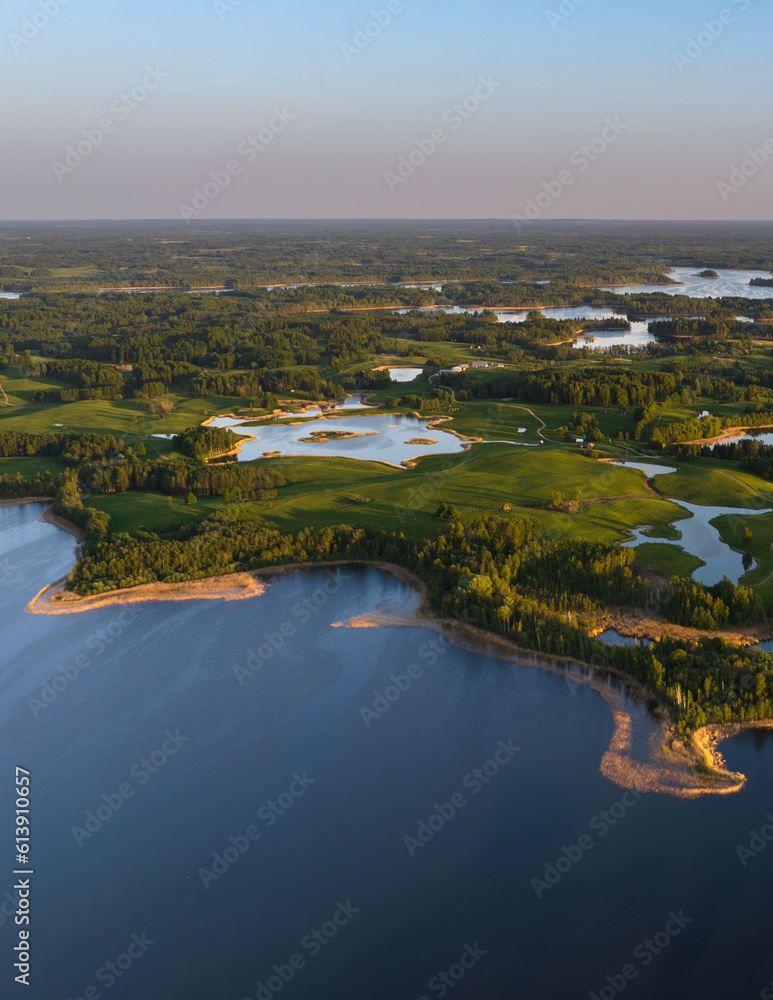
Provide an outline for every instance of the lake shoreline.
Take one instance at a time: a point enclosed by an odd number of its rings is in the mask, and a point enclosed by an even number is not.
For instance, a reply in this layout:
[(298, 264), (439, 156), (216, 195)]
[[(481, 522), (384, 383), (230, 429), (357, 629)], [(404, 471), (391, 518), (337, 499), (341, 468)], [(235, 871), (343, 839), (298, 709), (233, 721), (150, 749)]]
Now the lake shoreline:
[[(356, 461), (366, 461), (400, 470), (413, 468), (418, 460), (427, 457), (433, 457), (435, 453), (418, 454), (403, 460), (400, 464), (381, 459), (360, 459), (348, 456), (334, 456), (317, 453), (299, 454), (285, 454), (280, 451), (266, 451), (258, 458), (250, 461), (258, 461), (268, 458), (300, 458), (341, 457)], [(462, 451), (469, 451), (473, 444), (485, 442), (483, 438), (463, 434), (457, 431), (439, 426), (443, 421), (452, 421), (454, 417), (447, 415), (432, 417), (414, 411), (410, 416), (426, 422), (426, 430), (438, 429), (455, 437), (462, 441)], [(339, 407), (331, 407), (328, 412), (324, 412), (311, 419), (297, 421), (298, 426), (326, 419), (352, 418), (352, 414)], [(243, 446), (259, 439), (256, 435), (240, 434), (241, 439), (231, 451), (210, 457), (210, 461), (223, 458), (238, 456), (243, 451)], [(363, 407), (383, 410), (375, 416), (403, 416), (386, 411), (378, 404), (373, 404), (369, 402), (375, 394), (374, 392), (360, 394)], [(263, 418), (267, 421), (277, 419), (277, 413), (287, 416), (301, 416), (305, 412), (320, 405), (310, 402), (303, 410), (287, 414), (282, 411), (274, 411), (275, 416)], [(237, 420), (242, 419), (232, 413), (210, 416), (201, 426), (209, 426), (213, 421), (227, 417)], [(374, 436), (377, 432), (352, 433), (352, 437)], [(527, 445), (527, 442), (505, 442), (516, 445)], [(260, 426), (272, 426), (266, 422)], [(237, 433), (237, 428), (228, 428)], [(298, 439), (307, 443), (307, 439)], [(322, 445), (328, 442), (318, 442)]]
[(679, 442), (675, 442), (678, 446), (687, 445), (709, 445), (723, 442), (726, 438), (735, 436), (742, 434), (744, 438), (754, 437), (754, 431), (759, 431), (773, 428), (773, 424), (763, 424), (751, 427), (749, 426), (741, 426), (729, 427), (724, 430), (718, 435), (711, 438), (705, 438)]
[[(426, 604), (426, 586), (404, 570), (398, 575), (422, 594), (422, 603), (412, 615), (368, 614), (357, 616), (346, 623), (338, 623), (339, 627), (365, 628), (402, 626), (423, 627), (452, 638), (455, 643), (478, 654), (485, 653), (523, 667), (538, 669), (563, 677), (569, 684), (581, 684), (591, 688), (603, 698), (612, 712), (614, 729), (610, 744), (602, 758), (599, 771), (619, 787), (692, 799), (711, 794), (730, 794), (740, 791), (747, 781), (744, 775), (726, 769), (724, 760), (717, 748), (718, 743), (742, 730), (730, 724), (704, 727), (713, 734), (710, 739), (699, 729), (688, 747), (677, 739), (666, 707), (657, 702), (658, 726), (648, 743), (645, 755), (634, 752), (634, 721), (625, 704), (625, 697), (641, 702), (656, 703), (656, 696), (635, 678), (613, 667), (585, 662), (569, 657), (541, 655), (521, 647), (501, 636), (453, 619), (439, 619)], [(402, 568), (382, 564), (378, 567), (391, 571)], [(622, 691), (611, 686), (610, 681), (622, 685)], [(701, 773), (696, 770), (702, 765), (707, 769)], [(745, 726), (754, 729), (754, 722)]]
[[(238, 600), (261, 596), (273, 578), (301, 571), (350, 567), (377, 569), (397, 578), (420, 595), (420, 603), (409, 615), (368, 613), (344, 623), (333, 623), (338, 627), (424, 627), (449, 638), (456, 644), (477, 653), (485, 653), (520, 666), (545, 670), (563, 677), (568, 683), (586, 685), (602, 696), (612, 711), (614, 729), (611, 742), (600, 763), (600, 773), (620, 787), (692, 799), (707, 794), (728, 794), (743, 789), (745, 776), (727, 770), (716, 744), (740, 731), (736, 725), (706, 727), (711, 736), (699, 730), (688, 747), (674, 739), (674, 729), (665, 706), (657, 703), (654, 694), (633, 677), (606, 665), (585, 663), (569, 657), (539, 655), (493, 633), (453, 619), (440, 619), (429, 606), (427, 585), (403, 566), (384, 562), (343, 560), (275, 565), (229, 575), (175, 583), (153, 583), (83, 598), (66, 589), (66, 577), (47, 585), (26, 605), (26, 613), (52, 615), (80, 613), (115, 605), (156, 601), (209, 600)], [(656, 704), (660, 719), (644, 756), (633, 751), (634, 721), (625, 704), (625, 697)], [(707, 769), (703, 774), (695, 770), (702, 765)]]

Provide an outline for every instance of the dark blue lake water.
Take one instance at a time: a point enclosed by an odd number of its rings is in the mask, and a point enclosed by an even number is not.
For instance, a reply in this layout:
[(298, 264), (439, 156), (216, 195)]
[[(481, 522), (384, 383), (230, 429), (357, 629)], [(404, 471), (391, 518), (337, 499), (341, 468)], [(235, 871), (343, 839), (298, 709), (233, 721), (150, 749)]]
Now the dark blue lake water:
[[(298, 1000), (357, 1000), (610, 998), (623, 991), (626, 998), (754, 1000), (773, 979), (773, 928), (769, 918), (773, 846), (738, 858), (773, 809), (773, 740), (751, 733), (724, 744), (728, 763), (750, 777), (741, 795), (686, 801), (651, 794), (638, 799), (602, 777), (598, 767), (613, 730), (610, 710), (598, 694), (560, 677), (449, 645), (421, 628), (348, 629), (330, 626), (368, 610), (410, 606), (417, 599), (405, 585), (376, 570), (311, 571), (278, 578), (259, 599), (147, 604), (55, 617), (25, 615), (26, 601), (72, 565), (73, 540), (40, 520), (39, 505), (0, 510), (0, 810), (0, 970), (3, 997), (222, 1000), (280, 996)], [(29, 769), (32, 787), (32, 986), (14, 984), (12, 908), (14, 767)]]

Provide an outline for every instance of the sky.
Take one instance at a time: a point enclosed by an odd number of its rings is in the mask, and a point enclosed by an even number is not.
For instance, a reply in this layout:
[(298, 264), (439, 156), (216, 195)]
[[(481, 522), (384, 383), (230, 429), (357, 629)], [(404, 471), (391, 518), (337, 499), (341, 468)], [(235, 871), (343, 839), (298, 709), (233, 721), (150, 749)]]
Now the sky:
[(695, 219), (773, 220), (773, 124), (768, 97), (773, 90), (773, 60), (769, 58), (773, 5), (762, 0), (499, 0), (336, 0), (4, 0), (0, 14), (0, 90), (4, 106), (0, 155), (0, 219), (386, 218)]

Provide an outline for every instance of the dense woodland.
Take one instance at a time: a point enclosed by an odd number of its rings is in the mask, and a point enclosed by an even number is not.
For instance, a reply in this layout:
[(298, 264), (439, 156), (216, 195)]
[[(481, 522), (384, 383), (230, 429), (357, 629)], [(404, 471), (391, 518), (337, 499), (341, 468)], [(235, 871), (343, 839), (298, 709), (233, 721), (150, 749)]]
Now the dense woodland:
[[(772, 226), (671, 226), (667, 242), (662, 227), (539, 223), (518, 234), (508, 223), (390, 224), (236, 224), (227, 232), (198, 222), (189, 227), (95, 224), (84, 229), (2, 226), (0, 285), (27, 293), (19, 300), (0, 300), (0, 373), (22, 381), (30, 407), (121, 404), (139, 414), (167, 416), (178, 398), (223, 400), (264, 413), (309, 401), (341, 400), (353, 390), (372, 390), (391, 408), (447, 415), (467, 403), (493, 399), (552, 409), (551, 440), (637, 447), (698, 461), (708, 455), (773, 480), (773, 448), (750, 439), (711, 450), (700, 443), (729, 427), (773, 424), (773, 363), (759, 361), (760, 343), (773, 338), (773, 299), (701, 299), (659, 292), (625, 295), (598, 286), (667, 284), (670, 265), (773, 269)], [(191, 579), (282, 563), (375, 559), (399, 564), (424, 580), (437, 613), (506, 636), (526, 648), (617, 668), (643, 681), (673, 712), (684, 732), (707, 721), (750, 720), (773, 715), (773, 658), (714, 639), (691, 644), (666, 639), (651, 647), (608, 647), (590, 638), (592, 620), (611, 606), (652, 609), (652, 592), (632, 569), (633, 551), (618, 545), (547, 536), (536, 521), (463, 515), (445, 498), (434, 511), (436, 529), (422, 539), (371, 526), (282, 531), (263, 514), (293, 479), (266, 462), (238, 463), (231, 458), (239, 438), (230, 430), (192, 425), (149, 458), (140, 434), (0, 431), (0, 458), (10, 463), (0, 475), (0, 497), (52, 496), (55, 511), (85, 530), (85, 552), (70, 576), (73, 589), (87, 595), (147, 582)], [(765, 610), (755, 591), (725, 581), (710, 588), (676, 575), (662, 591), (661, 617), (702, 631), (764, 624)], [(136, 491), (187, 499), (223, 497), (227, 508), (164, 531), (117, 532), (99, 497)], [(583, 331), (623, 329), (644, 318), (659, 341), (640, 347), (613, 347), (607, 354), (572, 346)], [(423, 377), (398, 392), (373, 359), (387, 357), (423, 364)], [(538, 307), (612, 308), (617, 315), (600, 320), (546, 318)], [(544, 516), (573, 516), (584, 504), (555, 492)], [(492, 367), (449, 373), (449, 357), (485, 358)], [(498, 323), (494, 308), (522, 308), (521, 322)], [(161, 291), (139, 296), (100, 288), (163, 286)], [(224, 286), (224, 295), (189, 294), (200, 286)], [(370, 499), (358, 493), (348, 499), (366, 509)]]
[[(483, 519), (464, 525), (453, 520), (436, 538), (416, 541), (399, 533), (345, 525), (320, 531), (307, 529), (292, 537), (269, 523), (238, 519), (237, 515), (221, 512), (170, 541), (147, 531), (107, 538), (98, 524), (91, 544), (70, 575), (70, 586), (81, 594), (93, 594), (159, 580), (173, 582), (274, 565), (339, 560), (393, 562), (407, 568), (427, 584), (432, 605), (439, 613), (512, 638), (521, 646), (616, 667), (640, 679), (671, 705), (684, 732), (709, 721), (752, 720), (773, 714), (773, 656), (730, 648), (720, 639), (702, 640), (698, 647), (665, 639), (653, 647), (608, 647), (587, 638), (588, 614), (609, 603), (645, 604), (650, 591), (631, 570), (632, 552), (618, 546), (540, 539), (536, 522)], [(676, 617), (704, 615), (747, 624), (759, 615), (759, 608), (745, 590), (726, 583), (710, 590), (688, 580), (675, 588), (673, 608)]]
[(219, 222), (197, 221), (186, 223), (93, 223), (78, 226), (4, 223), (0, 229), (0, 281), (7, 290), (166, 286), (181, 288), (207, 286), (250, 287), (281, 283), (383, 281), (522, 281), (559, 280), (575, 284), (651, 283), (671, 267), (694, 266), (698, 260), (712, 267), (773, 269), (772, 227), (765, 223), (626, 223), (625, 227), (609, 222), (536, 222), (520, 233), (510, 220), (486, 222), (229, 222), (227, 229)]

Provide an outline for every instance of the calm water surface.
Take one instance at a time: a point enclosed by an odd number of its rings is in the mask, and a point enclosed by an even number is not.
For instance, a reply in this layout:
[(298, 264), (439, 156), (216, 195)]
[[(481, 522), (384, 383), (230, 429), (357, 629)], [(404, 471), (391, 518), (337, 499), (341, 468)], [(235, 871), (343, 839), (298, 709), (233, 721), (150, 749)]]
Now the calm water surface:
[[(239, 461), (249, 461), (261, 458), (268, 452), (278, 452), (284, 455), (311, 455), (347, 457), (368, 461), (378, 461), (398, 465), (406, 460), (429, 454), (450, 454), (463, 450), (464, 441), (454, 435), (437, 428), (427, 428), (430, 421), (403, 415), (378, 415), (374, 414), (344, 418), (308, 420), (303, 423), (253, 426), (230, 422), (223, 425), (254, 435), (257, 440), (245, 442), (239, 455)], [(327, 431), (352, 433), (360, 436), (338, 440), (320, 441), (309, 440), (314, 433)], [(433, 443), (413, 444), (408, 443), (417, 439)], [(213, 421), (213, 426), (222, 426), (218, 421)], [(299, 416), (314, 415), (310, 412)]]
[[(410, 608), (417, 598), (403, 585), (376, 570), (350, 570), (337, 579), (322, 569), (279, 578), (261, 598), (237, 602), (151, 603), (60, 617), (25, 616), (25, 601), (72, 563), (72, 538), (39, 521), (40, 506), (0, 510), (0, 624), (3, 640), (0, 662), (0, 808), (11, 816), (14, 766), (30, 769), (33, 789), (33, 984), (25, 995), (38, 1000), (82, 997), (89, 986), (112, 1000), (234, 1000), (271, 996), (257, 987), (303, 963), (278, 995), (303, 1000), (409, 1000), (442, 995), (429, 984), (471, 950), (479, 958), (453, 989), (453, 998), (497, 1000), (589, 997), (631, 963), (638, 973), (624, 993), (633, 1000), (753, 1000), (773, 977), (769, 908), (773, 846), (743, 867), (736, 852), (773, 808), (773, 741), (751, 733), (725, 744), (728, 763), (750, 776), (742, 794), (688, 802), (650, 794), (636, 802), (597, 771), (612, 732), (611, 713), (599, 695), (562, 678), (440, 643), (435, 635), (419, 628), (341, 629), (330, 625), (371, 609)], [(107, 987), (105, 965), (125, 953), (133, 935), (154, 943)], [(534, 884), (585, 835), (592, 843), (548, 890)], [(642, 943), (664, 930), (672, 911), (683, 916), (684, 929), (655, 957)], [(8, 983), (15, 932), (6, 904), (0, 913), (0, 949)], [(8, 831), (0, 894), (5, 905), (12, 886)], [(409, 850), (424, 821), (437, 828), (423, 847)], [(106, 819), (89, 838), (78, 831), (97, 810)], [(109, 806), (121, 787), (130, 793), (111, 817)], [(485, 786), (473, 775), (476, 767), (491, 772)], [(248, 827), (257, 838), (239, 855)], [(55, 697), (39, 707), (48, 682)]]
[(644, 534), (644, 529), (634, 530), (634, 540), (622, 544), (630, 547), (649, 542), (654, 542), (675, 545), (704, 561), (705, 565), (695, 570), (692, 575), (693, 579), (710, 586), (720, 581), (726, 575), (733, 583), (738, 583), (745, 572), (742, 562), (742, 553), (735, 551), (721, 539), (719, 529), (715, 524), (716, 519), (729, 516), (742, 518), (773, 513), (772, 509), (758, 510), (742, 508), (716, 507), (691, 504), (681, 500), (674, 500), (678, 505), (687, 509), (692, 514), (690, 518), (673, 522), (676, 529), (681, 532), (681, 539), (673, 540), (652, 537)]
[(422, 369), (414, 367), (390, 367), (388, 370), (393, 382), (402, 383), (414, 381), (418, 376), (422, 374)]
[(698, 298), (715, 297), (742, 297), (752, 299), (762, 299), (773, 298), (773, 289), (769, 288), (750, 286), (749, 281), (754, 278), (770, 279), (772, 275), (768, 271), (715, 269), (720, 276), (716, 279), (698, 277), (698, 272), (705, 268), (684, 268), (680, 267), (669, 270), (669, 278), (681, 284), (677, 285), (636, 285), (617, 287), (609, 287), (602, 289), (623, 294), (643, 294), (659, 292), (671, 295), (687, 295)]

